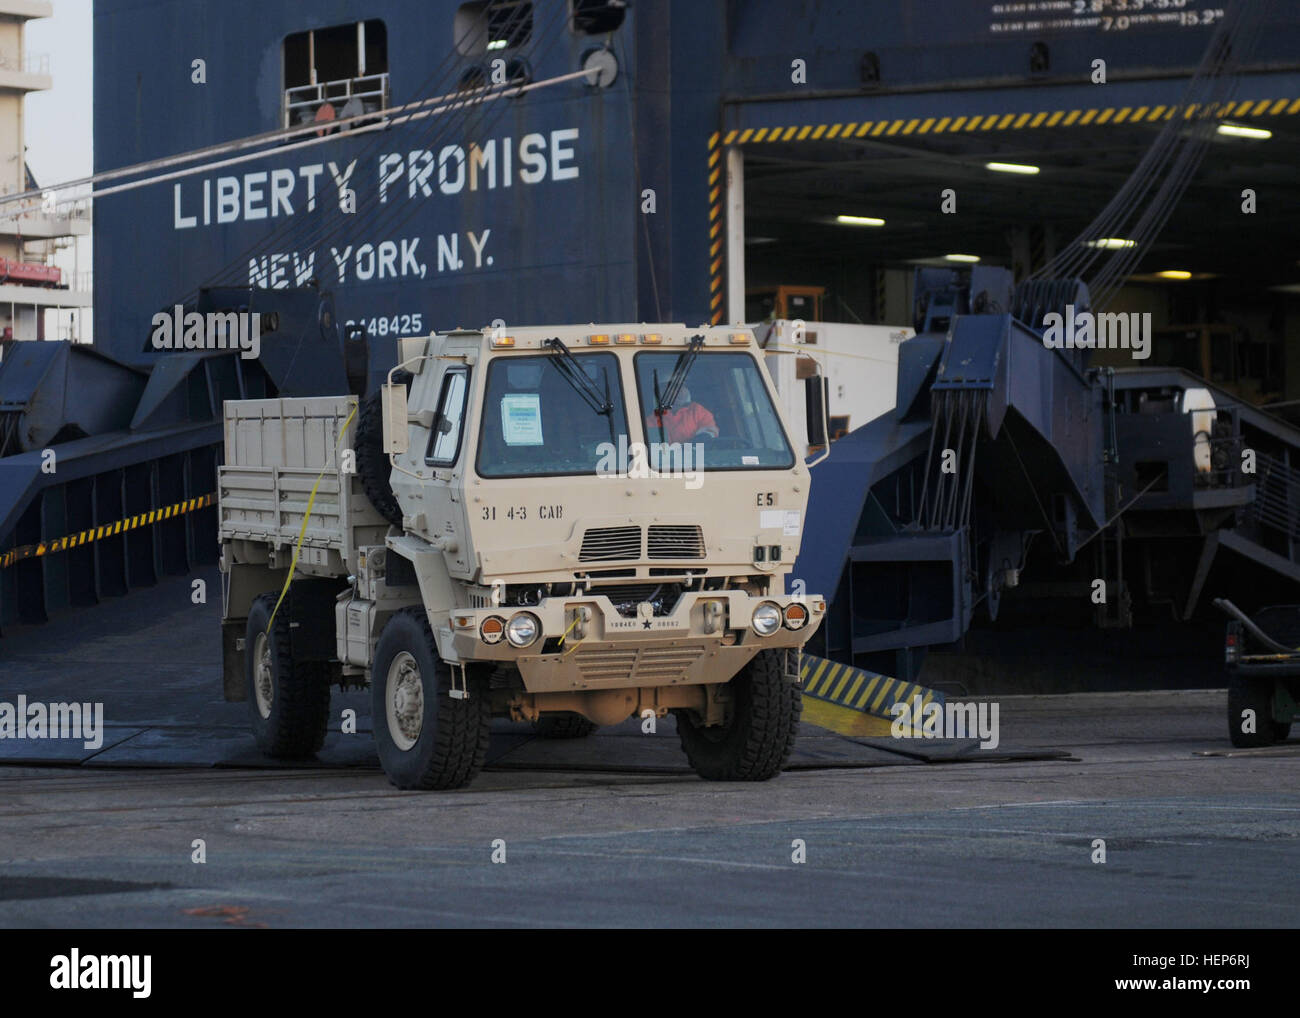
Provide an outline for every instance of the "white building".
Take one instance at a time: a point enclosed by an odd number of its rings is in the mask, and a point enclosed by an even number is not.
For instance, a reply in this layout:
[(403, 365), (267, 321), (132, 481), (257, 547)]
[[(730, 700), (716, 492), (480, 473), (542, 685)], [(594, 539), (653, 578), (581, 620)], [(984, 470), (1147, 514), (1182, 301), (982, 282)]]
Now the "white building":
[[(57, 285), (50, 279), (40, 280), (42, 267), (52, 267), (55, 251), (76, 244), (76, 238), (90, 233), (91, 219), (88, 203), (54, 206), (38, 197), (16, 206), (0, 206), (0, 328), (0, 337), (24, 340), (79, 338), (90, 328), (92, 296), (89, 272), (60, 271)], [(0, 196), (31, 190), (34, 185), (27, 168), (25, 156), (25, 100), (27, 93), (52, 88), (48, 55), (28, 53), (25, 46), (25, 24), (32, 19), (50, 17), (54, 11), (49, 0), (0, 0)]]

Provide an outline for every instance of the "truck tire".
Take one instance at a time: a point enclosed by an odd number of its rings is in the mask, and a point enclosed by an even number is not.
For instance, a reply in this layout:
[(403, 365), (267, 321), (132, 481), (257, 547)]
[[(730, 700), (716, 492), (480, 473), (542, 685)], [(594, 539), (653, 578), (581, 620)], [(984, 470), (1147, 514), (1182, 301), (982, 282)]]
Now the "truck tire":
[(374, 735), (380, 761), (391, 783), (400, 789), (443, 790), (464, 787), (478, 774), (484, 763), (488, 746), (489, 716), (486, 685), (471, 677), (468, 682), (468, 698), (451, 698), (452, 671), (439, 657), (425, 610), (411, 606), (396, 613), (385, 626), (379, 638), (371, 671), (372, 713)]
[[(391, 464), (383, 449), (383, 433), (381, 393), (377, 391), (362, 400), (359, 408), (354, 445), (357, 472), (367, 498), (387, 521), (396, 526), (401, 526), (403, 514), (390, 484)], [(394, 374), (394, 381), (409, 386), (412, 377), (409, 372), (401, 371)]]
[(573, 739), (587, 737), (597, 730), (598, 726), (584, 716), (574, 713), (544, 715), (532, 724), (537, 737), (545, 739)]
[(270, 624), (279, 594), (269, 593), (257, 597), (250, 608), (245, 637), (245, 676), (251, 726), (259, 749), (268, 756), (279, 759), (307, 759), (319, 751), (325, 739), (331, 696), (331, 668), (327, 661), (294, 661), (291, 644), (291, 599), (287, 596)]
[(785, 764), (795, 743), (802, 703), (799, 689), (785, 678), (782, 651), (768, 650), (759, 653), (731, 682), (734, 697), (730, 719), (723, 726), (707, 727), (696, 723), (687, 711), (677, 712), (677, 723), (682, 746), (693, 769), (705, 780), (732, 781), (764, 781), (775, 777)]
[[(1231, 744), (1239, 748), (1263, 747), (1273, 744), (1277, 734), (1277, 725), (1272, 719), (1273, 682), (1267, 679), (1254, 679), (1230, 674), (1228, 689), (1228, 725)], [(1247, 710), (1253, 710), (1255, 715), (1255, 732), (1242, 732), (1243, 714)]]

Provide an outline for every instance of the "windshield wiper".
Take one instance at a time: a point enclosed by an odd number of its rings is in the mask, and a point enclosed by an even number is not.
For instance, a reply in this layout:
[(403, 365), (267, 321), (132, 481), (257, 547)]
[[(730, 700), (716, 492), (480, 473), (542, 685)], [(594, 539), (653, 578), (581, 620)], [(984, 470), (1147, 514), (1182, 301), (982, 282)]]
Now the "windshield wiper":
[(591, 379), (576, 361), (568, 347), (558, 338), (544, 340), (543, 346), (550, 348), (556, 355), (551, 363), (595, 413), (602, 415), (612, 415), (613, 405), (609, 395), (608, 375), (605, 376), (605, 391), (603, 395)]
[(662, 394), (659, 389), (657, 371), (654, 384), (656, 402), (655, 415), (660, 417), (666, 412), (671, 411), (689, 372), (704, 342), (704, 335), (696, 335), (689, 340), (687, 349), (679, 355)]
[(551, 349), (554, 355), (549, 361), (584, 401), (594, 412), (607, 418), (611, 443), (616, 443), (616, 438), (608, 368), (602, 367), (604, 386), (603, 393), (577, 362), (571, 351), (559, 338), (555, 337), (544, 341), (543, 346)]

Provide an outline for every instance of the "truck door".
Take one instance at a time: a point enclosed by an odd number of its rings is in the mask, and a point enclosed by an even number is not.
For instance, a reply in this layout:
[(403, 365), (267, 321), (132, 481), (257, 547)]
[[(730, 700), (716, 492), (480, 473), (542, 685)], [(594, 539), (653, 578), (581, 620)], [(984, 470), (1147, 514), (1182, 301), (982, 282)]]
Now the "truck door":
[(464, 447), (470, 382), (469, 368), (463, 364), (447, 367), (440, 382), (431, 430), (425, 453), (425, 464), (433, 469), (427, 499), (429, 530), (430, 534), (456, 538), (456, 551), (448, 556), (452, 575), (468, 575), (467, 523), (460, 491), (460, 484), (468, 454)]

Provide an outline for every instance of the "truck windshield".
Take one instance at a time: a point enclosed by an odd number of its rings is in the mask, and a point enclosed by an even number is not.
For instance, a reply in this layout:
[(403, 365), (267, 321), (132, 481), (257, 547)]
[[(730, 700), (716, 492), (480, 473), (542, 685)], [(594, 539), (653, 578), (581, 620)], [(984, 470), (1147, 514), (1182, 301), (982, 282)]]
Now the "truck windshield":
[(790, 468), (794, 463), (794, 456), (755, 359), (747, 354), (718, 351), (701, 351), (686, 375), (671, 408), (657, 416), (656, 383), (662, 395), (680, 354), (665, 352), (639, 352), (635, 358), (637, 385), (652, 465), (656, 460), (656, 449), (697, 442), (701, 447), (703, 469)]
[(492, 361), (488, 371), (477, 461), (477, 473), (483, 477), (595, 474), (609, 443), (627, 442), (627, 423), (617, 357), (609, 353), (577, 353), (572, 362), (603, 396), (608, 385), (609, 414), (597, 413), (558, 364), (556, 354), (499, 357)]

